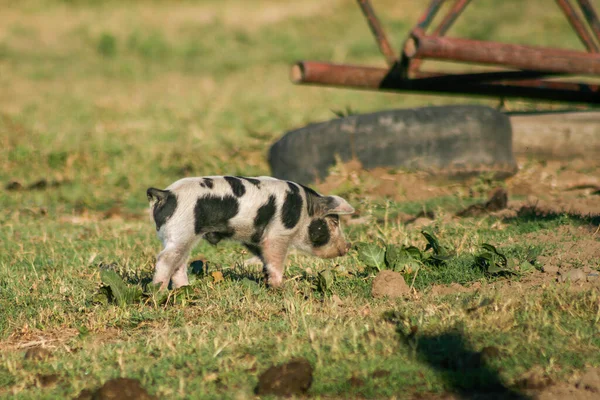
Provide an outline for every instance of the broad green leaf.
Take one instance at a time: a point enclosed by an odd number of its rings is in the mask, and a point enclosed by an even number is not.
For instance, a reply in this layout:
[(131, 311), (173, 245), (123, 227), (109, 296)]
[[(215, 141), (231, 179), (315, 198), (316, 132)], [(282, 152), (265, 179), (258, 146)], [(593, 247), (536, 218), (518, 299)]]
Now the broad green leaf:
[(422, 231), (421, 233), (423, 234), (428, 242), (427, 247), (426, 245), (425, 251), (430, 250), (428, 249), (433, 249), (434, 254), (440, 254), (443, 252), (443, 248), (441, 247), (437, 238), (431, 233), (426, 231)]
[(408, 247), (397, 245), (387, 245), (385, 254), (386, 264), (388, 268), (398, 272), (404, 272), (408, 268), (413, 268), (418, 265), (424, 257), (420, 250), (412, 245)]
[(421, 260), (423, 257), (421, 250), (414, 246), (404, 247), (404, 251), (414, 259), (417, 260)]
[(375, 244), (369, 243), (358, 243), (357, 246), (359, 260), (363, 262), (366, 266), (375, 268), (379, 271), (385, 267), (385, 250)]
[(101, 273), (101, 280), (106, 287), (110, 288), (112, 296), (118, 305), (121, 306), (138, 301), (142, 295), (142, 289), (136, 286), (128, 286), (116, 272), (111, 270), (103, 270)]
[(535, 270), (535, 266), (533, 265), (528, 261), (524, 261), (520, 264), (519, 269), (519, 271), (522, 273), (526, 273), (531, 272)]
[(335, 275), (332, 270), (326, 269), (321, 271), (317, 273), (316, 289), (320, 292), (325, 295), (331, 295), (332, 291), (332, 287), (335, 279)]

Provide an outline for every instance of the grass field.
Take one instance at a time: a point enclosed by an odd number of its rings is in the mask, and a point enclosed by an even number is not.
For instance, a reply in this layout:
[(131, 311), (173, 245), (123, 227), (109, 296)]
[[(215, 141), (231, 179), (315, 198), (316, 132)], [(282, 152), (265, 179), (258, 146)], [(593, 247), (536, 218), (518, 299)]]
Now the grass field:
[[(291, 85), (288, 78), (290, 64), (300, 59), (384, 65), (382, 58), (354, 1), (87, 1), (0, 1), (0, 370), (0, 398), (74, 398), (84, 389), (92, 390), (115, 377), (137, 378), (148, 392), (160, 398), (251, 398), (260, 374), (270, 366), (304, 356), (315, 370), (311, 398), (440, 398), (492, 392), (503, 398), (570, 386), (590, 367), (600, 367), (600, 296), (597, 283), (558, 283), (547, 271), (551, 264), (564, 272), (578, 268), (592, 274), (600, 269), (599, 197), (587, 190), (559, 194), (554, 181), (571, 173), (600, 178), (599, 162), (520, 160), (521, 170), (510, 182), (498, 182), (482, 177), (469, 182), (418, 183), (432, 194), (420, 197), (380, 195), (366, 183), (376, 178), (340, 165), (333, 171), (340, 184), (332, 192), (347, 197), (361, 217), (347, 222), (346, 234), (353, 243), (426, 247), (423, 225), (454, 255), (444, 263), (416, 262), (400, 271), (413, 290), (400, 299), (372, 298), (371, 289), (374, 273), (357, 249), (332, 262), (294, 254), (289, 258), (284, 289), (275, 292), (258, 283), (259, 269), (242, 265), (248, 254), (236, 243), (200, 244), (192, 255), (209, 269), (195, 276), (190, 287), (165, 299), (148, 293), (126, 304), (100, 301), (101, 271), (116, 271), (130, 288), (143, 289), (152, 272), (160, 245), (147, 214), (146, 187), (164, 187), (185, 175), (268, 175), (267, 149), (287, 130), (336, 117), (333, 111), (349, 109), (359, 112), (423, 105), (466, 103), (497, 105), (497, 100), (374, 93)], [(553, 1), (474, 1), (450, 33), (471, 38), (582, 49), (581, 45)], [(425, 5), (412, 1), (373, 0), (397, 48)], [(453, 213), (481, 200), (496, 186), (508, 186), (513, 212), (458, 219)], [(477, 263), (483, 243), (490, 243), (519, 268), (496, 272)], [(551, 207), (558, 201), (586, 206), (573, 213)], [(418, 224), (404, 217), (431, 210), (434, 216)], [(515, 109), (547, 108), (538, 103), (508, 102)], [(517, 185), (538, 185), (535, 193), (518, 192)], [(319, 286), (319, 272), (336, 278)], [(48, 352), (32, 358), (33, 349), (43, 348)], [(395, 171), (400, 182), (412, 173)], [(540, 202), (531, 207), (531, 194)]]

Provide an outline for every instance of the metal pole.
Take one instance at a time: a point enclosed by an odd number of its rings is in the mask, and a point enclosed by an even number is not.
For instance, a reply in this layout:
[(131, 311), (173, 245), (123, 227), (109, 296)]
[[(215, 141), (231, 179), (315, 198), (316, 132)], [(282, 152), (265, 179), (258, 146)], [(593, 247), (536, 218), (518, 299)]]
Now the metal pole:
[(600, 22), (596, 13), (593, 7), (588, 0), (577, 0), (587, 21), (595, 35), (598, 42), (600, 42)]
[(492, 42), (452, 38), (425, 36), (420, 30), (414, 30), (410, 39), (406, 42), (403, 55), (408, 59), (419, 58), (426, 58), (482, 64), (493, 64), (511, 68), (527, 70), (541, 70), (545, 72), (600, 75), (600, 55), (576, 51), (508, 44)]
[(426, 31), (429, 26), (445, 0), (432, 0), (429, 6), (424, 13), (420, 18), (417, 23), (417, 27), (425, 31)]
[(432, 34), (434, 36), (444, 36), (449, 29), (454, 23), (458, 17), (470, 2), (472, 0), (457, 0), (453, 7), (449, 10), (447, 14), (439, 25)]
[(598, 53), (600, 50), (598, 46), (594, 41), (593, 37), (591, 36), (583, 22), (580, 18), (576, 10), (572, 6), (569, 0), (556, 0), (557, 3), (561, 8), (567, 17), (571, 25), (576, 32), (586, 48), (590, 52)]
[[(444, 36), (445, 34), (465, 8), (469, 4), (470, 0), (457, 0), (441, 22), (431, 35), (434, 36)], [(418, 71), (423, 60), (418, 59), (414, 59), (409, 65), (409, 69), (410, 73), (414, 73)]]
[(406, 91), (502, 97), (528, 98), (546, 100), (566, 102), (600, 104), (600, 85), (591, 85), (580, 83), (545, 81), (540, 80), (502, 81), (483, 83), (467, 83), (459, 76), (448, 75), (431, 78), (409, 79), (402, 79), (398, 73), (382, 68), (366, 67), (325, 63), (309, 61), (302, 61), (292, 67), (291, 79), (296, 84), (313, 84), (361, 89), (396, 91)]
[(398, 58), (391, 46), (377, 16), (375, 14), (369, 0), (358, 0), (359, 5), (368, 22), (370, 29), (373, 34), (381, 52), (382, 52), (386, 59), (387, 64), (390, 66), (394, 65)]

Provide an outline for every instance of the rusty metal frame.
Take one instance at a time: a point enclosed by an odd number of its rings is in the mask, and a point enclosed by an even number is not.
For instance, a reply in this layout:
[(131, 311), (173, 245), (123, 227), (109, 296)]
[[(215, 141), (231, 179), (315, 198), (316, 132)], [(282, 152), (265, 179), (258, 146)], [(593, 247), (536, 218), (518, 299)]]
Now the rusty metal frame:
[[(555, 0), (588, 51), (568, 50), (445, 37), (446, 33), (468, 5), (471, 0), (455, 0), (441, 21), (431, 34), (426, 33), (446, 0), (432, 0), (409, 34), (398, 56), (394, 51), (369, 0), (357, 0), (379, 47), (385, 58), (388, 68), (381, 68), (302, 61), (292, 67), (292, 82), (300, 84), (314, 84), (364, 89), (474, 95), (505, 98), (523, 98), (578, 103), (600, 104), (600, 85), (563, 80), (557, 81), (557, 77), (566, 78), (576, 75), (600, 76), (600, 23), (595, 10), (588, 0), (575, 0), (580, 9), (578, 13), (571, 0)], [(453, 74), (435, 71), (420, 71), (421, 62), (427, 59), (482, 64), (503, 68), (504, 70)]]

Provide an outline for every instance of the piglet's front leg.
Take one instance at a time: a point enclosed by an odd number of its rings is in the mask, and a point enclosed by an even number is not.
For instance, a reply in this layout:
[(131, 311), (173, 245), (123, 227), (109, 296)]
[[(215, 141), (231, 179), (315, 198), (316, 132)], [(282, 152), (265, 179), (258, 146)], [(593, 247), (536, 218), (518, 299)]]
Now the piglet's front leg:
[(275, 288), (280, 287), (283, 280), (284, 267), (289, 245), (289, 240), (286, 238), (279, 238), (275, 239), (264, 239), (262, 243), (262, 261), (263, 259), (265, 277), (268, 285)]

